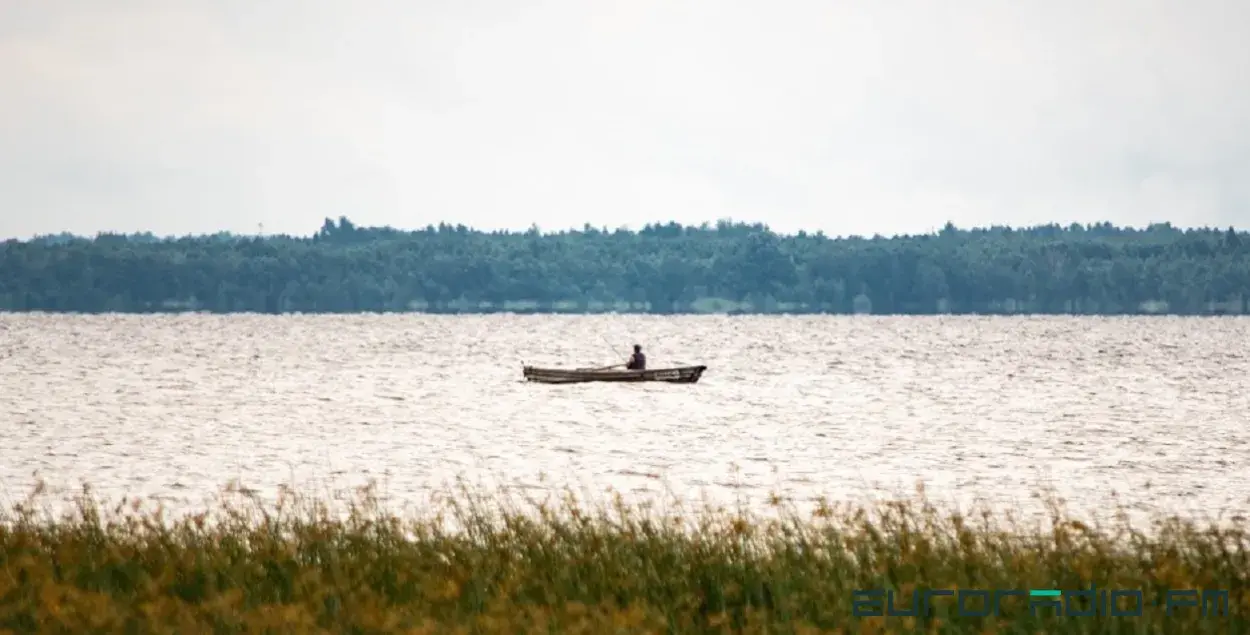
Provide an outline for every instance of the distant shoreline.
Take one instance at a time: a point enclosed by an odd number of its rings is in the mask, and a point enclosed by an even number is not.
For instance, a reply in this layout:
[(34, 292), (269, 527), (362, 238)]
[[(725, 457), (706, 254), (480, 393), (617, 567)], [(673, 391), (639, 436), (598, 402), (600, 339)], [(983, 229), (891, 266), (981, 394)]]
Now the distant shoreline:
[(388, 315), (441, 316), (479, 316), (502, 315), (533, 316), (579, 316), (588, 317), (611, 316), (689, 317), (918, 317), (1187, 317), (1213, 318), (1246, 316), (1250, 314), (1224, 309), (1188, 313), (1174, 312), (1034, 312), (1015, 311), (982, 312), (872, 313), (835, 312), (811, 310), (737, 311), (702, 311), (692, 310), (661, 312), (642, 310), (557, 310), (477, 307), (472, 309), (431, 310), (427, 309), (328, 311), (303, 311), (267, 312), (243, 310), (233, 311), (215, 311), (200, 309), (155, 308), (151, 309), (83, 311), (34, 309), (26, 310), (0, 309), (0, 315), (196, 315), (253, 315), (276, 316), (308, 315), (313, 316)]
[(1250, 234), (1232, 229), (1179, 229), (1165, 223), (1138, 229), (1103, 224), (965, 230), (949, 225), (932, 234), (886, 238), (832, 238), (819, 234), (778, 235), (763, 225), (723, 223), (712, 226), (651, 225), (640, 231), (594, 229), (556, 234), (485, 232), (448, 224), (417, 231), (358, 227), (343, 217), (310, 237), (220, 235), (161, 239), (150, 235), (53, 236), (0, 242), (0, 312), (155, 313), (165, 312), (252, 313), (604, 314), (699, 315), (1250, 315)]

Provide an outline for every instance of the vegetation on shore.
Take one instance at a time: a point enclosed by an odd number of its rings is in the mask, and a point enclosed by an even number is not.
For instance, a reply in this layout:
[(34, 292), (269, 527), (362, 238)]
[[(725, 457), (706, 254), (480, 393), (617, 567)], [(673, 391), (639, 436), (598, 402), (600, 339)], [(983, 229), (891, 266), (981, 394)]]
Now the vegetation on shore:
[(962, 230), (949, 225), (934, 234), (881, 238), (832, 238), (819, 234), (777, 235), (761, 225), (722, 223), (712, 226), (653, 225), (638, 231), (595, 229), (554, 234), (483, 232), (445, 225), (414, 231), (359, 227), (342, 217), (309, 237), (223, 235), (159, 239), (149, 235), (52, 236), (0, 243), (0, 311), (132, 312), (196, 310), (219, 312), (632, 312), (864, 313), (885, 314), (979, 313), (1174, 314), (1248, 313), (1250, 297), (1250, 235), (1230, 229), (1179, 230), (1166, 223), (1133, 230), (1108, 224)]
[[(1134, 530), (1123, 516), (1105, 527), (1072, 520), (1055, 504), (1050, 525), (1031, 528), (989, 514), (944, 514), (921, 497), (868, 509), (819, 505), (814, 513), (800, 515), (778, 499), (780, 514), (774, 520), (728, 510), (656, 509), (619, 503), (593, 506), (569, 496), (502, 507), (464, 489), (423, 517), (404, 520), (388, 513), (367, 488), (343, 514), (320, 502), (284, 495), (276, 505), (242, 504), (223, 498), (221, 506), (201, 515), (174, 518), (137, 505), (99, 503), (86, 491), (72, 514), (52, 518), (34, 495), (0, 517), (0, 632), (257, 633), (1049, 633), (1244, 633), (1250, 611), (1246, 533), (1241, 527), (1205, 528), (1178, 519), (1164, 520), (1147, 532)], [(952, 601), (935, 601), (929, 618), (854, 616), (852, 591), (892, 587), (908, 597), (917, 589), (1089, 588), (1105, 589), (1141, 589), (1149, 602), (1140, 617), (1031, 615), (1027, 603), (1004, 601), (1000, 617), (959, 617)], [(1228, 589), (1227, 616), (1202, 616), (1196, 607), (1166, 612), (1153, 604), (1158, 594), (1175, 589)]]

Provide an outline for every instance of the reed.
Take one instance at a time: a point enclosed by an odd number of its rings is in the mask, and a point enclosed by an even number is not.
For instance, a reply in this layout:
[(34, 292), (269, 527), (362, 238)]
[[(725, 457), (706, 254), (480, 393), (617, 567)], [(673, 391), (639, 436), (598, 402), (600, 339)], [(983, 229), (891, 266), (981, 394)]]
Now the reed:
[[(984, 510), (965, 514), (942, 512), (923, 497), (860, 507), (819, 504), (813, 513), (800, 513), (777, 497), (775, 518), (716, 508), (657, 510), (620, 501), (592, 504), (573, 495), (505, 502), (464, 487), (421, 514), (404, 517), (386, 511), (373, 487), (360, 490), (340, 514), (325, 501), (285, 492), (272, 504), (225, 496), (199, 515), (174, 517), (135, 501), (103, 502), (85, 488), (68, 514), (51, 514), (41, 488), (0, 514), (0, 632), (27, 633), (930, 633), (1245, 633), (1250, 607), (1246, 534), (1239, 524), (1202, 526), (1172, 517), (1139, 531), (1121, 514), (1106, 524), (1075, 521), (1054, 503), (1047, 524), (1030, 527)], [(1196, 608), (1172, 612), (1148, 605), (1141, 617), (1032, 615), (1025, 603), (1005, 604), (999, 617), (959, 617), (952, 602), (936, 601), (932, 617), (856, 617), (851, 606), (853, 590), (890, 587), (906, 595), (918, 589), (1087, 588), (1092, 584), (1101, 589), (1141, 589), (1149, 599), (1169, 589), (1228, 589), (1228, 616), (1202, 616)]]

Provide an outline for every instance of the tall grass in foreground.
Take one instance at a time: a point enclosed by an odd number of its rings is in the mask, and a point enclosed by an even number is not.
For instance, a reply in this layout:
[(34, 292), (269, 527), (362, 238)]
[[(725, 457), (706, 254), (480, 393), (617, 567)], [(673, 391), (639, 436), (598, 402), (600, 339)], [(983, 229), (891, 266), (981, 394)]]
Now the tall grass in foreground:
[[(1240, 528), (1202, 528), (1177, 519), (1161, 521), (1148, 532), (1134, 530), (1124, 516), (1104, 527), (1071, 520), (1055, 505), (1049, 527), (1026, 529), (986, 512), (968, 515), (941, 513), (921, 496), (868, 509), (820, 507), (810, 516), (784, 511), (777, 521), (716, 509), (662, 512), (620, 503), (590, 506), (570, 496), (549, 502), (530, 501), (503, 507), (465, 488), (424, 517), (403, 520), (385, 512), (372, 490), (365, 488), (342, 516), (320, 501), (284, 495), (276, 505), (223, 503), (201, 515), (171, 519), (135, 504), (104, 505), (85, 491), (72, 514), (54, 518), (39, 510), (38, 493), (0, 516), (0, 632), (235, 633), (530, 633), (1245, 633), (1250, 607), (1246, 534)], [(938, 600), (930, 617), (855, 617), (851, 591), (875, 588), (899, 589), (907, 606), (914, 589), (1089, 588), (1141, 590), (1149, 602), (1141, 617), (1055, 617), (1050, 610), (1032, 616), (1025, 602), (1004, 601), (999, 617), (959, 617), (952, 601)], [(1153, 602), (1166, 589), (1228, 589), (1228, 616), (1204, 616), (1194, 607), (1167, 614)]]

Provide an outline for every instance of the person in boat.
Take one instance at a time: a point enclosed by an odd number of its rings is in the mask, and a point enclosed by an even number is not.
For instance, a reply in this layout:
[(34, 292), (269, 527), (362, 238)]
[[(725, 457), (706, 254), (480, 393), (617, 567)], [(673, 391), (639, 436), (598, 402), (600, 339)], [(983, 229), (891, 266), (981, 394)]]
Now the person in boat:
[(635, 344), (633, 348), (634, 351), (626, 365), (626, 370), (646, 370), (646, 356), (642, 352), (640, 345)]

